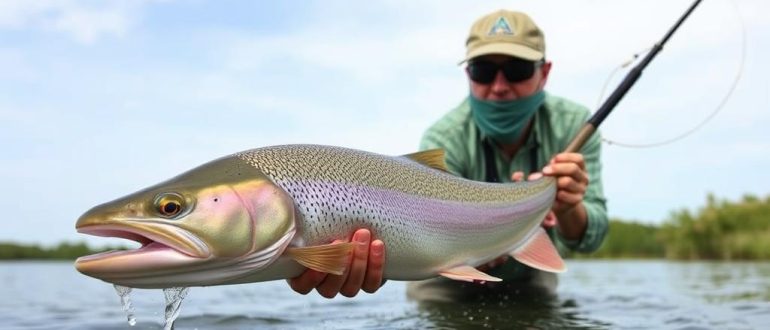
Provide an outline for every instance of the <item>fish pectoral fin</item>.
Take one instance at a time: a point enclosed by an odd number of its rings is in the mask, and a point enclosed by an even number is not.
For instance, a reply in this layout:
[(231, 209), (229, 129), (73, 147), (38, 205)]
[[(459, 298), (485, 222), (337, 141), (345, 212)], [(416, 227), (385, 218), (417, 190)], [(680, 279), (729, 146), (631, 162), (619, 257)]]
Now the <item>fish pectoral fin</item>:
[(531, 237), (520, 247), (510, 253), (513, 258), (524, 264), (537, 269), (545, 271), (558, 273), (566, 271), (566, 267), (556, 248), (543, 228), (539, 227), (536, 233)]
[(446, 165), (445, 158), (445, 153), (443, 149), (432, 149), (430, 150), (422, 151), (405, 155), (403, 156), (421, 164), (432, 168), (446, 172), (449, 172)]
[(315, 246), (299, 247), (291, 247), (286, 249), (286, 255), (306, 267), (320, 272), (329, 273), (337, 275), (342, 275), (349, 263), (349, 256), (356, 244), (348, 241), (347, 243), (331, 244)]
[(470, 266), (465, 265), (456, 267), (440, 272), (439, 275), (455, 280), (471, 282), (478, 281), (484, 281), (497, 282), (501, 281), (501, 279), (487, 274), (477, 269)]

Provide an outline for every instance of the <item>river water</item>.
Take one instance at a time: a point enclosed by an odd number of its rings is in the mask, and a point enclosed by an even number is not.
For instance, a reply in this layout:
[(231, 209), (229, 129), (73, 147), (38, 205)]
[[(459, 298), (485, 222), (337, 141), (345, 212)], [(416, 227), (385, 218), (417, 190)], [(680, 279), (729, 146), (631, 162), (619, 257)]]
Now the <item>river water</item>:
[[(390, 281), (374, 295), (362, 294), (352, 299), (343, 297), (327, 300), (314, 293), (304, 296), (294, 293), (284, 281), (191, 289), (183, 303), (174, 329), (569, 329), (770, 329), (770, 263), (742, 262), (691, 262), (567, 260), (569, 271), (561, 275), (557, 298), (507, 296), (503, 299), (450, 304), (418, 304), (407, 299), (403, 282)], [(71, 262), (0, 262), (0, 329), (163, 329), (165, 298), (161, 290), (133, 290), (132, 300), (137, 321), (136, 327), (129, 326), (117, 295), (112, 285), (81, 275), (74, 270)]]

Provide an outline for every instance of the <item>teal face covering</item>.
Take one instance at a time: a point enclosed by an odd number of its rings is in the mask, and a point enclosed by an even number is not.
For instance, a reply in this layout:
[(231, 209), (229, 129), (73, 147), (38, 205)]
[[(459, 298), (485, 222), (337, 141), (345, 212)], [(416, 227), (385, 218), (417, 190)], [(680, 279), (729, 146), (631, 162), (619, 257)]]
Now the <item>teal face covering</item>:
[(545, 101), (545, 94), (542, 90), (534, 94), (523, 98), (507, 101), (489, 101), (478, 99), (471, 94), (469, 98), (472, 116), (483, 135), (502, 143), (512, 143), (517, 141), (535, 113)]

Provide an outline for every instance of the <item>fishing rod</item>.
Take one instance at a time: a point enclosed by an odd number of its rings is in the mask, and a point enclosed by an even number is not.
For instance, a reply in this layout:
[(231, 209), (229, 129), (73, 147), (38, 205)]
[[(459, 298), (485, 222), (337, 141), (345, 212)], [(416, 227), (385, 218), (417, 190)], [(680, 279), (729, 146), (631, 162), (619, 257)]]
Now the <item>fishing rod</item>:
[(666, 34), (660, 42), (656, 43), (647, 55), (630, 71), (619, 85), (581, 129), (564, 151), (573, 153), (578, 152), (583, 145), (593, 134), (604, 120), (611, 112), (640, 77), (644, 69), (663, 48), (664, 45), (684, 21), (694, 10), (702, 0), (696, 0)]

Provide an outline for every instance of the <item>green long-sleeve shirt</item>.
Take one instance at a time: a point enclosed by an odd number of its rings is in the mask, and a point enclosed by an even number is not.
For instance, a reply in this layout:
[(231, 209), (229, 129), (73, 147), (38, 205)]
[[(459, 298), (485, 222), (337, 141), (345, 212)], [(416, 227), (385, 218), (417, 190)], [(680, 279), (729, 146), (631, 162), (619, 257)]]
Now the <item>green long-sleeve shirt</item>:
[[(536, 113), (530, 136), (518, 152), (508, 161), (497, 147), (492, 147), (497, 171), (497, 177), (504, 182), (509, 182), (512, 174), (516, 171), (523, 171), (526, 175), (531, 172), (539, 172), (550, 160), (556, 154), (564, 150), (586, 121), (590, 114), (587, 108), (563, 98), (547, 94), (544, 104)], [(420, 144), (420, 150), (440, 148), (445, 150), (445, 158), (448, 169), (455, 174), (473, 180), (484, 181), (486, 177), (485, 159), (482, 142), (485, 137), (480, 132), (471, 115), (467, 97), (459, 106), (445, 115), (425, 132)], [(571, 241), (564, 238), (554, 230), (549, 230), (549, 234), (562, 253), (566, 249), (581, 252), (592, 252), (599, 247), (607, 231), (608, 225), (606, 202), (602, 188), (600, 154), (600, 139), (597, 131), (587, 142), (580, 151), (584, 157), (589, 178), (589, 184), (583, 201), (588, 217), (587, 230), (580, 241)], [(519, 279), (531, 276), (533, 269), (512, 260), (490, 273), (508, 279)]]

